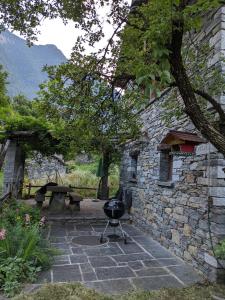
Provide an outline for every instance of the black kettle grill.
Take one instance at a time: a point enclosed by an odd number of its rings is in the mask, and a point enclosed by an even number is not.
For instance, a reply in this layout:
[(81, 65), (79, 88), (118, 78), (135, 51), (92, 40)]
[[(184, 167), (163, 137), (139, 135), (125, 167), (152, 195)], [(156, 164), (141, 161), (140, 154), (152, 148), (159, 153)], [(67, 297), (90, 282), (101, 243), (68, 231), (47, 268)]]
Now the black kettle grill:
[(117, 199), (110, 199), (112, 200), (106, 202), (104, 205), (103, 209), (106, 215), (109, 219), (108, 220), (105, 228), (100, 238), (100, 243), (102, 243), (104, 239), (104, 235), (109, 227), (113, 227), (114, 231), (115, 232), (111, 235), (109, 235), (110, 238), (115, 239), (119, 237), (120, 236), (116, 235), (116, 228), (119, 227), (123, 237), (125, 245), (127, 242), (127, 237), (124, 231), (123, 230), (121, 223), (119, 219), (124, 215), (125, 211), (125, 206), (123, 202)]

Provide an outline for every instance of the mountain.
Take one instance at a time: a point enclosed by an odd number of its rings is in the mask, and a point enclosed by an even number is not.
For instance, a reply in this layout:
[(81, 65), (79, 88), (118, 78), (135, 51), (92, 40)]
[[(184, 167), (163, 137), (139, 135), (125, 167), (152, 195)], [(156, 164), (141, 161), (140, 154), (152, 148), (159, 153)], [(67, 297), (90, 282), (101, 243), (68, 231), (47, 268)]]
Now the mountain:
[(24, 94), (27, 98), (31, 99), (35, 97), (36, 93), (39, 89), (39, 84), (47, 79), (47, 74), (42, 71), (43, 65), (57, 65), (66, 61), (66, 58), (60, 50), (56, 46), (51, 44), (45, 45), (36, 45), (28, 47), (25, 40), (13, 34), (8, 31), (5, 31), (0, 34), (0, 63), (9, 74), (8, 79), (9, 84), (7, 88), (9, 96), (14, 96), (18, 94)]

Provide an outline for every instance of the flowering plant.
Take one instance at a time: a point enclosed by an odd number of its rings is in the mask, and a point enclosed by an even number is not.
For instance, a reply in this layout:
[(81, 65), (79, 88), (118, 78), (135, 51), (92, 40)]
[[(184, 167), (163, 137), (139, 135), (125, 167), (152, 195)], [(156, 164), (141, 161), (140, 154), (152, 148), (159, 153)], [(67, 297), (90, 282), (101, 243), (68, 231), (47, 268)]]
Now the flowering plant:
[(0, 240), (5, 240), (6, 236), (6, 231), (3, 227), (1, 230), (0, 228)]
[(29, 214), (25, 214), (25, 224), (28, 225), (30, 224), (31, 220), (31, 218)]
[(40, 227), (43, 227), (45, 225), (46, 221), (46, 218), (47, 217), (43, 216), (40, 221), (39, 224)]
[(19, 223), (23, 225), (30, 225), (37, 224), (40, 220), (41, 218), (40, 211), (34, 207), (32, 207), (23, 203), (18, 202), (14, 201), (9, 204), (5, 204), (3, 207), (2, 212), (2, 219), (8, 224), (14, 225), (14, 226)]
[(51, 247), (50, 243), (43, 237), (43, 231), (42, 229), (46, 223), (46, 217), (40, 215), (40, 210), (12, 200), (10, 203), (4, 204), (1, 209), (0, 228), (0, 289), (3, 290), (6, 295), (11, 296), (18, 292), (21, 288), (21, 283), (25, 282), (29, 282), (37, 277), (38, 272), (43, 268), (48, 267), (51, 263), (54, 255), (59, 253)]

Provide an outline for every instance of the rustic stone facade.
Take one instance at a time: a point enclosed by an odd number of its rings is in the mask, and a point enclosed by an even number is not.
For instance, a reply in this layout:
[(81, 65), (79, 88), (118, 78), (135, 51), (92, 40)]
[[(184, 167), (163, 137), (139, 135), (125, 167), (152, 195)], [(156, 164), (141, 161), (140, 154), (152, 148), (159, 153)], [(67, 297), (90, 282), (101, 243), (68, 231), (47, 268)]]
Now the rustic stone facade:
[[(172, 180), (167, 182), (160, 182), (160, 152), (156, 149), (170, 129), (188, 132), (196, 132), (192, 123), (185, 117), (179, 120), (173, 119), (169, 129), (162, 118), (163, 112), (162, 104), (165, 99), (162, 98), (152, 103), (140, 116), (143, 124), (143, 131), (145, 138), (141, 140), (125, 144), (121, 166), (121, 175), (120, 182), (124, 189), (132, 191), (132, 197), (133, 201), (132, 214), (133, 221), (170, 250), (190, 263), (206, 275), (208, 279), (214, 281), (223, 271), (213, 255), (214, 247), (221, 239), (225, 238), (225, 161), (223, 157), (213, 146), (208, 143), (197, 146), (195, 154), (188, 156), (173, 156), (172, 173)], [(210, 44), (215, 46), (214, 61), (209, 63), (217, 63), (220, 54), (225, 50), (225, 8), (223, 7), (213, 15), (204, 30), (204, 36), (209, 37)], [(133, 151), (138, 152), (136, 178), (132, 177), (133, 168), (132, 163), (132, 155)], [(218, 100), (225, 104), (224, 97), (222, 97)]]
[(63, 160), (62, 156), (58, 156), (44, 157), (39, 153), (32, 158), (33, 159), (28, 159), (26, 162), (26, 172), (29, 179), (30, 180), (35, 180), (39, 179), (48, 178), (54, 181), (57, 176), (61, 176), (63, 177), (66, 173), (66, 166)]

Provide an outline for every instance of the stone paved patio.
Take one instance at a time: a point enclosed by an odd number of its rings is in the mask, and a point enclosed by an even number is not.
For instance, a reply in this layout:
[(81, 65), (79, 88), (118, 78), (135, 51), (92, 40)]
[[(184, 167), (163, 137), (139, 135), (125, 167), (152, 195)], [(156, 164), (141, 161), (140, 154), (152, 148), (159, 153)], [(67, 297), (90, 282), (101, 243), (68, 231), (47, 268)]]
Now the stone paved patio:
[(123, 225), (124, 229), (129, 236), (128, 243), (125, 245), (122, 240), (116, 241), (108, 241), (107, 243), (94, 246), (81, 246), (72, 242), (72, 238), (80, 236), (98, 236), (105, 226), (103, 224), (81, 225), (67, 222), (63, 225), (55, 223), (50, 227), (49, 237), (53, 245), (60, 250), (60, 254), (55, 257), (52, 269), (41, 274), (38, 283), (41, 284), (45, 282), (82, 282), (87, 286), (95, 289), (101, 292), (112, 293), (123, 293), (135, 289), (140, 289), (149, 290), (170, 287), (181, 287), (195, 283), (202, 280), (201, 276), (191, 267), (180, 259), (173, 255), (158, 243), (133, 226), (126, 224)]

